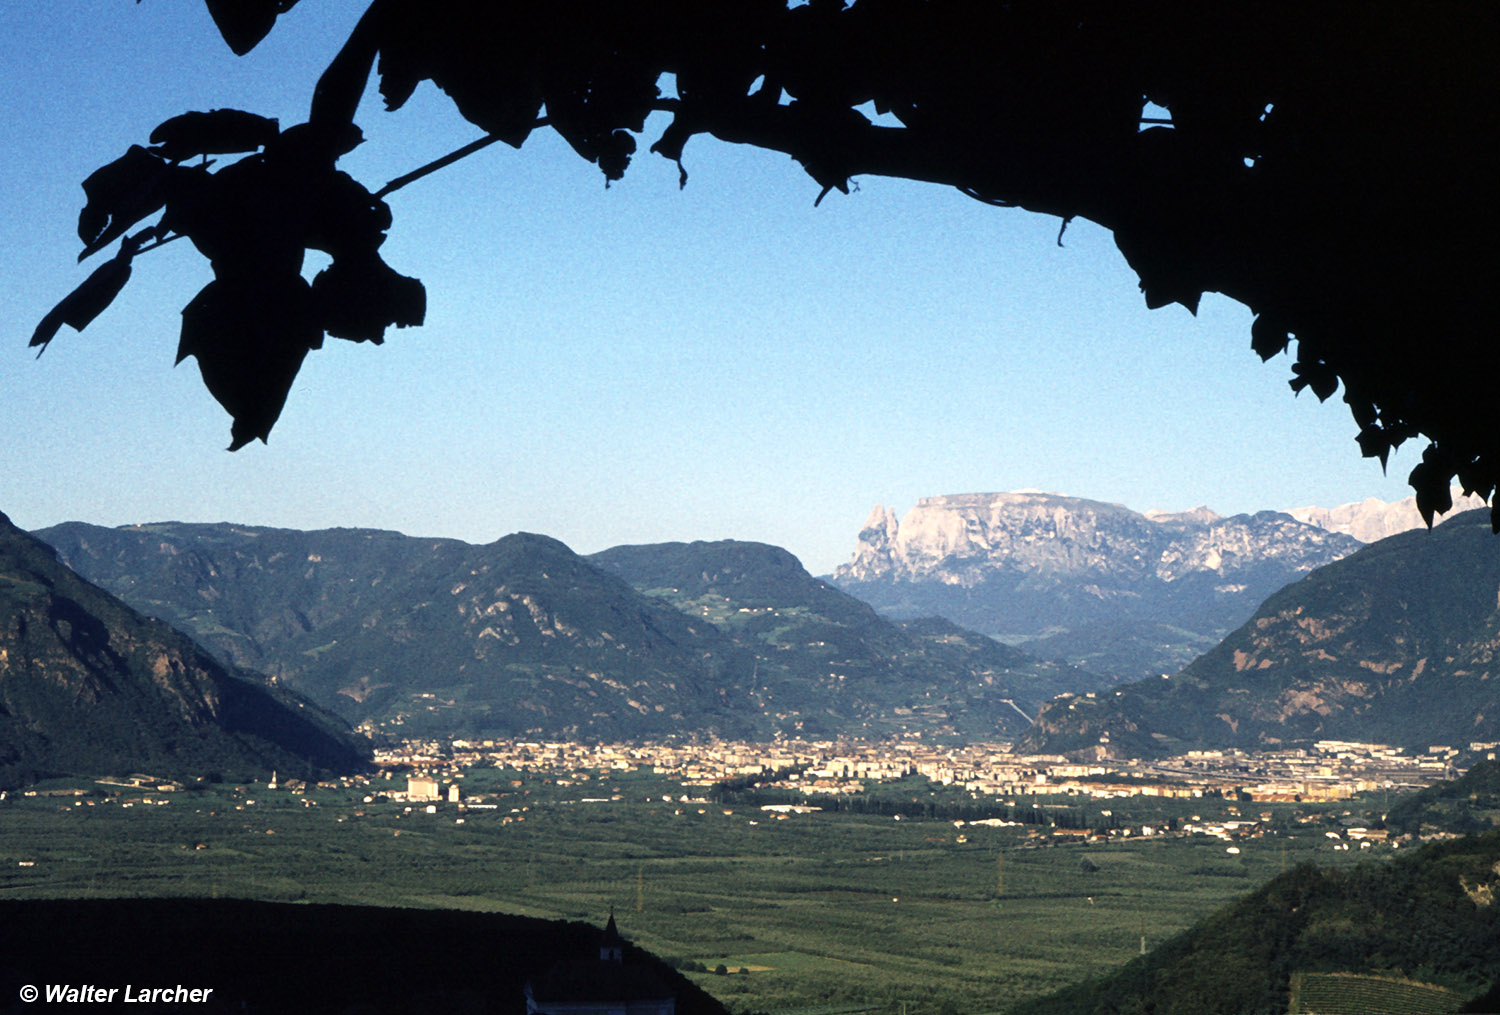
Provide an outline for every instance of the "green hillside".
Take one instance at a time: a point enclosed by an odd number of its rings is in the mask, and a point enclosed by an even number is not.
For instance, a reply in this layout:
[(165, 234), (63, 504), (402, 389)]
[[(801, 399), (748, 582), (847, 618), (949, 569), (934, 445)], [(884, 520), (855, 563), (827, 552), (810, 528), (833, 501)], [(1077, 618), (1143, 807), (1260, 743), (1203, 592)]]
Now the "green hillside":
[(1039, 704), (1064, 691), (1102, 683), (1101, 679), (1065, 664), (1044, 661), (936, 617), (893, 623), (863, 602), (810, 575), (789, 551), (764, 544), (728, 540), (614, 547), (589, 558), (640, 590), (666, 600), (689, 616), (708, 620), (756, 656), (763, 706), (774, 713), (794, 709), (831, 731), (870, 734), (922, 729), (981, 739), (1020, 734)]
[[(1462, 1002), (1482, 994), (1500, 978), (1500, 908), (1493, 897), (1500, 886), (1500, 831), (1433, 844), (1388, 862), (1368, 862), (1341, 871), (1300, 864), (1250, 895), (1216, 912), (1114, 974), (1020, 1007), (1015, 1015), (1111, 1015), (1282, 1015), (1291, 1008), (1293, 978), (1299, 974), (1355, 974), (1425, 984), (1453, 992)], [(1316, 995), (1330, 986), (1326, 980), (1313, 980)], [(1396, 987), (1386, 984), (1378, 996), (1393, 997)], [(1353, 994), (1356, 985), (1347, 983), (1339, 998)]]
[(1387, 814), (1386, 826), (1394, 834), (1422, 835), (1440, 831), (1462, 834), (1478, 833), (1500, 825), (1500, 761), (1486, 760), (1477, 763), (1461, 778), (1438, 783), (1400, 800)]
[(1450, 989), (1394, 977), (1339, 973), (1297, 973), (1291, 978), (1289, 1015), (1449, 1015), (1464, 1008), (1465, 996)]
[(756, 728), (729, 705), (742, 664), (738, 649), (712, 626), (645, 597), (544, 535), (516, 534), (484, 546), (367, 530), (340, 529), (311, 532), (243, 526), (166, 524), (113, 529), (70, 523), (40, 532), (72, 566), (135, 605), (170, 622), (228, 659), (269, 672), (353, 721), (369, 721), (404, 735), (527, 735), (627, 738), (698, 727), (745, 734)]

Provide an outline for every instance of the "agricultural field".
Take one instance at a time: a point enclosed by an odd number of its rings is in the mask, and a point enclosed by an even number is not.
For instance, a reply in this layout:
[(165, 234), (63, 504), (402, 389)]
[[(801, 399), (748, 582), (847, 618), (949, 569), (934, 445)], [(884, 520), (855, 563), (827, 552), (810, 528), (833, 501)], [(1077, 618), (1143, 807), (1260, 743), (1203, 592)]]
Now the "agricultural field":
[[(789, 814), (699, 798), (705, 791), (646, 774), (579, 773), (570, 778), (471, 768), (458, 783), (470, 805), (406, 803), (404, 775), (290, 790), (227, 784), (164, 791), (78, 782), (48, 784), (0, 802), (0, 898), (219, 897), (491, 911), (603, 923), (612, 909), (625, 936), (677, 966), (735, 1011), (870, 1009), (922, 1013), (1003, 1012), (1015, 1003), (1109, 971), (1299, 861), (1342, 864), (1389, 855), (1389, 846), (1338, 851), (1322, 819), (1299, 825), (1287, 805), (1276, 805), (1278, 833), (1228, 844), (1205, 836), (1062, 844), (1034, 826), (991, 827), (929, 817), (918, 786), (908, 815), (837, 812)], [(1231, 816), (1229, 800), (1157, 802), (1134, 797), (1128, 820), (1166, 822), (1190, 808), (1206, 820)], [(1061, 814), (1077, 802), (1054, 801)]]
[(1412, 1015), (1448, 1015), (1461, 1009), (1466, 998), (1444, 987), (1390, 977), (1349, 974), (1323, 974), (1305, 973), (1292, 976), (1290, 1015), (1361, 1015), (1374, 1011), (1399, 1011)]

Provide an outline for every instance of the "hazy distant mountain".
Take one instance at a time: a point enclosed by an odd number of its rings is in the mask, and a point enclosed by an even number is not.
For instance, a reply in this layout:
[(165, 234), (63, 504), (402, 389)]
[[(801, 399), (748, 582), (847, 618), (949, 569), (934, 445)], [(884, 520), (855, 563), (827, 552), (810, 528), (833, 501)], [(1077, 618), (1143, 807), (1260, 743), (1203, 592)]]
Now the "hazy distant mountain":
[(144, 617), (64, 567), (49, 546), (17, 529), (0, 513), (0, 785), (11, 785), (47, 774), (125, 774), (140, 772), (175, 777), (280, 772), (305, 777), (326, 770), (355, 770), (363, 764), (362, 750), (344, 726), (295, 694), (265, 684), (258, 676), (232, 671), (168, 625)]
[[(1359, 502), (1347, 503), (1333, 508), (1307, 507), (1290, 509), (1287, 513), (1301, 521), (1332, 531), (1351, 535), (1363, 542), (1369, 543), (1403, 532), (1426, 527), (1417, 508), (1415, 496), (1394, 502), (1386, 502), (1371, 498)], [(1454, 507), (1449, 513), (1436, 519), (1436, 523), (1464, 512), (1486, 506), (1479, 497), (1465, 497), (1460, 489), (1454, 488), (1452, 492)]]
[(800, 714), (804, 733), (812, 723), (823, 730), (875, 735), (914, 729), (992, 738), (1021, 732), (1040, 704), (1061, 692), (1100, 686), (1102, 679), (1064, 664), (1044, 661), (936, 618), (896, 624), (879, 616), (870, 606), (814, 577), (786, 550), (760, 543), (723, 541), (614, 547), (589, 558), (642, 591), (660, 597), (694, 617), (702, 617), (754, 653), (759, 676), (752, 692), (763, 710), (784, 720)]
[(1223, 518), (1204, 508), (1182, 513), (1138, 513), (1122, 506), (1048, 493), (1024, 492), (925, 497), (898, 523), (893, 512), (877, 506), (861, 532), (853, 559), (833, 572), (832, 582), (893, 618), (940, 614), (960, 625), (1023, 646), (1029, 652), (1127, 679), (1177, 671), (1247, 618), (1266, 596), (1315, 568), (1353, 552), (1361, 544), (1353, 537), (1311, 526), (1274, 511)]
[(733, 735), (886, 733), (908, 730), (1002, 738), (1022, 731), (1026, 714), (1060, 691), (1100, 684), (1100, 679), (969, 636), (902, 631), (856, 600), (811, 578), (787, 551), (759, 544), (736, 543), (619, 547), (586, 560), (550, 538), (520, 533), (485, 546), (364, 530), (293, 531), (232, 525), (163, 524), (112, 529), (70, 522), (38, 533), (83, 573), (239, 662), (265, 669), (357, 721), (398, 724), (401, 732), (417, 734), (636, 737), (699, 732)]
[(1106, 740), (1115, 754), (1162, 753), (1197, 746), (1258, 747), (1287, 741), (1326, 738), (1383, 742), (1409, 746), (1500, 740), (1500, 539), (1491, 534), (1487, 511), (1473, 510), (1429, 531), (1419, 530), (1391, 537), (1316, 571), (1268, 599), (1248, 622), (1177, 676), (1146, 681), (1097, 696), (1063, 699), (1048, 705), (1024, 741), (1031, 749), (1095, 751)]

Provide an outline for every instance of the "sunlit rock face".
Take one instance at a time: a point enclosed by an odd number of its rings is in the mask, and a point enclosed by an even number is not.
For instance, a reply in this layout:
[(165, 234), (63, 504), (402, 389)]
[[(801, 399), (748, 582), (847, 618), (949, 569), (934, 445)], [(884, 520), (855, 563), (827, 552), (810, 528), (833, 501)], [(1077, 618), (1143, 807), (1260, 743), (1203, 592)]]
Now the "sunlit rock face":
[(1028, 645), (1028, 649), (1127, 678), (1177, 670), (1247, 618), (1266, 596), (1310, 571), (1358, 549), (1359, 540), (1273, 512), (1221, 517), (1205, 507), (1178, 513), (1139, 513), (1123, 506), (1050, 493), (1027, 491), (922, 498), (898, 523), (892, 510), (877, 506), (861, 530), (853, 558), (834, 572), (833, 581), (893, 616), (940, 615), (975, 630)]
[[(1400, 501), (1386, 502), (1373, 498), (1329, 508), (1312, 506), (1292, 509), (1286, 512), (1300, 521), (1331, 531), (1348, 534), (1365, 543), (1374, 542), (1402, 532), (1424, 527), (1424, 522), (1417, 508), (1414, 496)], [(1450, 518), (1461, 512), (1485, 506), (1485, 502), (1476, 496), (1465, 497), (1459, 488), (1452, 490), (1454, 505), (1446, 517)]]

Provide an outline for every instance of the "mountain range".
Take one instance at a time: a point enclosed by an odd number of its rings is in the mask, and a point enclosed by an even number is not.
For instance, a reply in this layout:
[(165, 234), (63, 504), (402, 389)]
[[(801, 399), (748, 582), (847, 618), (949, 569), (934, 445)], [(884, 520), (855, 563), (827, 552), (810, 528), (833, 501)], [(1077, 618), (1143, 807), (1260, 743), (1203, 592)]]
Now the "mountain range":
[(133, 610), (60, 564), (51, 547), (20, 530), (0, 513), (0, 786), (9, 787), (47, 775), (145, 772), (163, 778), (279, 771), (304, 778), (326, 771), (349, 771), (361, 768), (368, 753), (337, 720), (298, 695), (218, 661), (178, 631)]
[(226, 660), (266, 672), (366, 728), (411, 735), (629, 738), (695, 732), (740, 736), (930, 733), (981, 739), (1010, 738), (1023, 730), (1040, 704), (1063, 691), (1104, 682), (1063, 663), (1045, 662), (938, 620), (902, 626), (807, 573), (789, 552), (761, 544), (734, 542), (619, 547), (585, 559), (549, 537), (519, 533), (482, 546), (368, 530), (297, 531), (235, 525), (161, 524), (113, 528), (67, 523), (39, 532), (69, 565), (132, 604), (186, 632)]
[(1177, 675), (1140, 682), (1100, 695), (1067, 697), (1048, 704), (1021, 742), (1023, 749), (1149, 756), (1205, 746), (1254, 748), (1320, 738), (1375, 741), (1411, 746), (1500, 740), (1500, 539), (1492, 534), (1487, 510), (1466, 512), (1429, 531), (1414, 531), (1387, 538), (1314, 572), (1268, 598), (1245, 624)]
[[(72, 522), (41, 531), (62, 561), (142, 611), (170, 623), (231, 666), (258, 670), (368, 730), (408, 736), (533, 736), (627, 739), (693, 732), (738, 737), (930, 734), (972, 740), (1016, 738), (1029, 750), (1145, 755), (1191, 746), (1260, 746), (1316, 737), (1409, 742), (1486, 739), (1500, 714), (1489, 676), (1500, 559), (1479, 515), (1370, 545), (1272, 512), (1223, 519), (1204, 509), (1167, 516), (1045, 493), (929, 498), (911, 525), (879, 511), (843, 581), (878, 600), (881, 588), (911, 596), (897, 614), (936, 597), (948, 615), (893, 619), (807, 571), (785, 549), (735, 540), (616, 547), (585, 558), (545, 535), (515, 534), (483, 546), (369, 530), (300, 531), (239, 525), (166, 523), (108, 528)], [(1097, 654), (1152, 650), (1204, 648), (1192, 664), (1137, 684), (1031, 654), (957, 623), (981, 610), (1044, 627), (1027, 647), (1097, 644)], [(1300, 579), (1247, 607), (1247, 596), (1289, 574)], [(1209, 641), (1237, 610), (1244, 625), (1211, 645)]]
[(1178, 671), (1248, 618), (1265, 597), (1316, 568), (1350, 554), (1362, 544), (1355, 537), (1302, 522), (1279, 511), (1222, 517), (1203, 507), (1180, 513), (1140, 513), (1119, 505), (1042, 492), (1019, 492), (924, 497), (899, 523), (891, 510), (877, 506), (861, 531), (852, 560), (834, 571), (829, 581), (894, 618), (941, 615), (965, 627), (1022, 647), (1031, 654), (1065, 661), (1124, 681)]

